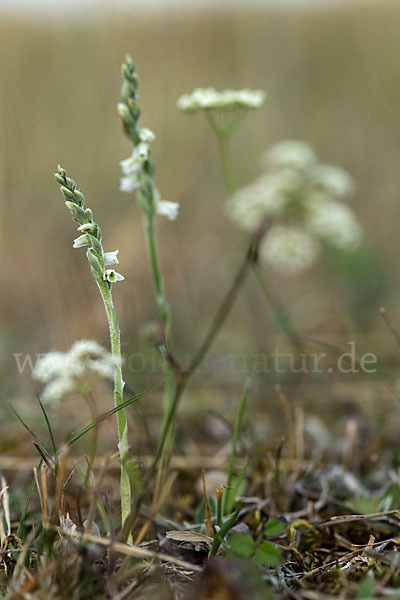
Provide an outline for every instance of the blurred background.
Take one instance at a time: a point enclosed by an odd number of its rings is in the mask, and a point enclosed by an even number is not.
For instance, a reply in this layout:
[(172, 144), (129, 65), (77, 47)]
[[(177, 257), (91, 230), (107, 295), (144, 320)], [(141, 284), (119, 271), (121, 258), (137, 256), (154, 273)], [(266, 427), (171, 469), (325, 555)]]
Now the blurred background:
[[(358, 190), (352, 204), (365, 232), (364, 245), (346, 261), (329, 257), (300, 277), (284, 277), (274, 271), (268, 275), (301, 333), (315, 339), (309, 351), (318, 352), (330, 343), (332, 360), (339, 349), (348, 350), (348, 340), (356, 340), (357, 352), (375, 352), (379, 366), (376, 375), (327, 375), (251, 373), (254, 426), (254, 434), (276, 446), (285, 427), (275, 389), (281, 383), (290, 402), (312, 417), (321, 442), (328, 446), (335, 431), (342, 435), (350, 418), (373, 431), (385, 431), (386, 439), (397, 440), (398, 422), (397, 392), (398, 354), (396, 343), (379, 315), (379, 307), (385, 304), (394, 322), (400, 320), (398, 301), (400, 288), (399, 183), (400, 129), (400, 5), (396, 2), (302, 1), (290, 2), (169, 3), (115, 2), (68, 3), (50, 2), (0, 3), (0, 241), (2, 258), (0, 308), (0, 376), (2, 449), (9, 454), (31, 452), (31, 442), (9, 411), (7, 402), (12, 400), (30, 423), (42, 428), (29, 363), (23, 370), (16, 360), (57, 349), (67, 351), (76, 339), (94, 339), (107, 346), (108, 335), (103, 306), (89, 271), (84, 251), (71, 249), (75, 230), (52, 175), (60, 162), (77, 181), (102, 228), (105, 250), (119, 249), (124, 282), (114, 286), (114, 298), (120, 320), (128, 389), (135, 392), (162, 380), (157, 353), (143, 334), (156, 315), (139, 210), (132, 196), (119, 192), (120, 160), (129, 156), (130, 147), (123, 135), (116, 112), (120, 86), (119, 68), (126, 52), (133, 57), (139, 74), (142, 124), (154, 130), (158, 138), (152, 147), (157, 169), (157, 184), (164, 198), (182, 204), (176, 223), (159, 218), (160, 249), (173, 316), (175, 348), (184, 363), (197, 347), (243, 256), (243, 236), (224, 215), (226, 198), (217, 144), (202, 115), (188, 117), (175, 109), (178, 96), (197, 87), (264, 88), (268, 96), (263, 108), (248, 115), (231, 141), (238, 183), (244, 185), (259, 174), (259, 154), (282, 139), (308, 140), (323, 161), (343, 167), (355, 178)], [(255, 355), (290, 347), (251, 276), (202, 370), (193, 380), (183, 403), (181, 422), (187, 435), (200, 418), (210, 438), (223, 435), (209, 415), (212, 408), (231, 421)], [(78, 400), (49, 410), (61, 437), (87, 417)], [(140, 404), (140, 412), (159, 415), (159, 398), (155, 395)], [(231, 368), (225, 358), (232, 355), (245, 356), (246, 367)], [(110, 406), (111, 396), (107, 389), (99, 401), (102, 408)]]

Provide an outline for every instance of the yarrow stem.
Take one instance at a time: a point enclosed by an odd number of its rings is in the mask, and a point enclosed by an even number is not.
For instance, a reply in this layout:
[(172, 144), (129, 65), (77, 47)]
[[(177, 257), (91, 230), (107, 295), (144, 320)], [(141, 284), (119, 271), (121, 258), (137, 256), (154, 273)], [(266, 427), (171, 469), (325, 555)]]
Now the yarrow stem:
[[(116, 408), (123, 403), (123, 395), (124, 383), (122, 373), (122, 361), (120, 341), (120, 329), (112, 298), (112, 282), (125, 279), (113, 269), (104, 269), (111, 255), (113, 263), (119, 262), (116, 256), (118, 252), (104, 253), (101, 239), (102, 235), (100, 227), (93, 219), (93, 214), (90, 208), (84, 209), (85, 198), (82, 192), (77, 189), (75, 181), (68, 176), (66, 170), (59, 166), (55, 176), (65, 200), (66, 206), (70, 209), (73, 220), (79, 224), (79, 231), (87, 231), (74, 241), (74, 247), (88, 246), (87, 255), (93, 277), (97, 284), (104, 303), (109, 326), (111, 349), (114, 360), (113, 376), (114, 380), (114, 400)], [(128, 426), (125, 413), (123, 409), (117, 412), (118, 440), (118, 445), (121, 463), (121, 472), (120, 489), (122, 526), (131, 511), (131, 490), (127, 467), (129, 456)]]
[(234, 193), (236, 189), (236, 185), (233, 167), (229, 142), (229, 135), (218, 135), (219, 146), (226, 187), (229, 197)]
[[(258, 260), (254, 260), (251, 264), (262, 292), (265, 298), (273, 312), (278, 326), (284, 331), (296, 350), (304, 350), (304, 344), (301, 337), (297, 332), (292, 319), (279, 297), (272, 288), (265, 272), (261, 270), (258, 264)], [(226, 187), (229, 196), (233, 195), (237, 189), (234, 177), (234, 173), (229, 142), (230, 138), (229, 132), (226, 134), (220, 134), (214, 127), (213, 129), (217, 136), (219, 143), (220, 154)]]

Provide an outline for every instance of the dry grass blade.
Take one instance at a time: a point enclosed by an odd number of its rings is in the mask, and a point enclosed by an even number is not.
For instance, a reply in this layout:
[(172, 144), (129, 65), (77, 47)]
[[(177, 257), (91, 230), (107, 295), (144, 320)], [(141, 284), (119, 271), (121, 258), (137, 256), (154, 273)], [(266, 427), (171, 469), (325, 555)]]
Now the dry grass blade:
[(73, 538), (77, 538), (82, 542), (94, 543), (108, 548), (115, 552), (128, 556), (144, 559), (152, 559), (167, 563), (171, 563), (184, 569), (199, 572), (201, 572), (203, 569), (197, 565), (192, 564), (188, 562), (163, 553), (160, 553), (135, 546), (128, 545), (121, 542), (115, 542), (109, 539), (96, 536), (87, 533), (83, 534), (70, 530), (65, 530), (58, 528), (59, 535), (67, 535)]

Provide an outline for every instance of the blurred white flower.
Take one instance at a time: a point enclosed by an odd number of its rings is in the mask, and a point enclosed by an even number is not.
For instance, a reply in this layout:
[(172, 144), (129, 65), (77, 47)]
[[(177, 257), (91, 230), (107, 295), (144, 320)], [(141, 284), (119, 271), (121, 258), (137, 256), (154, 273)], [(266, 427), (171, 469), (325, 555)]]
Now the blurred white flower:
[(156, 205), (156, 212), (161, 215), (167, 216), (168, 220), (174, 220), (177, 218), (179, 211), (179, 203), (170, 201), (163, 200), (159, 200)]
[(257, 179), (252, 183), (240, 189), (228, 200), (227, 209), (227, 215), (241, 227), (250, 231), (254, 230), (263, 218), (270, 216), (276, 217), (281, 214), (285, 202), (285, 198), (282, 192), (282, 187), (283, 181), (279, 182), (277, 178), (273, 175), (267, 174)]
[(41, 395), (42, 402), (57, 402), (64, 397), (69, 396), (90, 385), (100, 378), (113, 379), (113, 372), (116, 361), (115, 357), (96, 342), (89, 340), (80, 340), (75, 342), (69, 351), (65, 353), (59, 352), (52, 352), (41, 357), (38, 361), (33, 372), (33, 377), (45, 385)]
[(311, 165), (316, 162), (317, 158), (312, 148), (306, 142), (288, 140), (279, 143), (263, 155), (261, 159), (262, 163), (266, 163), (274, 167), (287, 167), (299, 169), (303, 169)]
[(269, 263), (284, 274), (297, 274), (309, 267), (315, 260), (318, 254), (318, 247), (310, 236), (299, 228), (280, 225), (273, 225), (267, 233), (260, 246), (260, 257)]
[(354, 181), (342, 168), (321, 164), (313, 150), (307, 143), (298, 141), (285, 141), (275, 146), (263, 156), (264, 160), (267, 164), (267, 172), (252, 183), (238, 190), (227, 202), (227, 214), (240, 228), (253, 232), (264, 218), (268, 218), (273, 225), (263, 241), (261, 254), (273, 265), (276, 259), (276, 267), (285, 273), (296, 272), (304, 268), (313, 261), (324, 242), (346, 250), (351, 250), (359, 245), (362, 237), (361, 228), (355, 216), (348, 206), (337, 201), (353, 194), (355, 189)]
[(200, 110), (226, 110), (241, 109), (248, 110), (260, 107), (263, 103), (265, 99), (265, 92), (258, 90), (243, 89), (241, 90), (233, 90), (229, 89), (220, 92), (211, 87), (209, 88), (197, 88), (190, 94), (183, 95), (178, 99), (177, 104), (178, 108), (183, 111), (189, 113), (194, 113)]
[(353, 195), (355, 191), (355, 185), (351, 176), (344, 170), (339, 167), (328, 165), (314, 165), (310, 170), (310, 177), (311, 185), (318, 187), (328, 194), (336, 198), (345, 198)]
[(83, 372), (83, 368), (79, 361), (77, 361), (75, 357), (68, 353), (56, 352), (52, 352), (41, 357), (37, 362), (33, 373), (33, 377), (45, 383), (62, 376), (67, 378), (75, 376), (80, 376)]
[(69, 352), (65, 356), (73, 357), (80, 360), (88, 355), (93, 356), (104, 356), (108, 353), (103, 347), (96, 342), (92, 340), (77, 340), (72, 346)]
[(120, 191), (130, 193), (140, 188), (142, 184), (136, 173), (131, 174), (120, 179)]
[(142, 142), (150, 142), (155, 140), (156, 136), (153, 131), (145, 127), (140, 127), (138, 130), (139, 137)]
[(307, 219), (307, 225), (310, 232), (325, 241), (335, 246), (347, 250), (355, 249), (360, 244), (362, 237), (362, 230), (354, 214), (347, 205), (331, 200), (327, 200), (323, 201), (319, 200), (313, 204), (309, 202), (309, 215)]

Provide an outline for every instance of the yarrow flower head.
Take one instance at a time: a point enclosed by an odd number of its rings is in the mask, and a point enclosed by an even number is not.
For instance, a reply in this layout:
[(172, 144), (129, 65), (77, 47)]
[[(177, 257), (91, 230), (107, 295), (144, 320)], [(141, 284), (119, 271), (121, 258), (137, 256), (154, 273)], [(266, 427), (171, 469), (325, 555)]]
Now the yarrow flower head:
[(155, 140), (155, 135), (150, 129), (139, 126), (140, 109), (137, 103), (136, 95), (139, 83), (132, 59), (128, 56), (122, 66), (121, 73), (123, 81), (121, 91), (121, 100), (117, 108), (122, 121), (124, 131), (134, 146), (131, 156), (121, 161), (120, 165), (124, 176), (120, 179), (120, 190), (129, 193), (136, 192), (138, 202), (143, 211), (149, 215), (159, 214), (167, 216), (170, 220), (174, 220), (178, 213), (179, 206), (177, 202), (161, 201), (159, 194), (155, 187), (154, 180), (155, 167), (151, 157), (150, 143)]
[[(265, 173), (253, 182), (237, 191), (227, 202), (227, 214), (238, 226), (251, 232), (256, 229), (262, 220), (269, 218), (274, 225), (267, 231), (260, 252), (261, 257), (276, 265), (283, 273), (298, 272), (311, 265), (325, 245), (349, 251), (354, 250), (361, 243), (362, 235), (361, 227), (349, 206), (340, 201), (354, 194), (355, 186), (352, 177), (341, 168), (320, 163), (315, 152), (307, 143), (298, 141), (286, 141), (278, 144), (262, 156), (262, 162), (266, 168)], [(293, 264), (291, 268), (283, 266), (291, 260)], [(297, 241), (298, 251), (294, 252)]]
[(243, 114), (253, 109), (261, 107), (265, 100), (266, 95), (264, 91), (260, 90), (243, 89), (239, 90), (228, 89), (223, 91), (218, 91), (211, 87), (207, 88), (197, 88), (192, 93), (182, 95), (177, 101), (177, 108), (188, 114), (194, 114), (200, 111), (203, 111), (214, 131), (220, 137), (227, 136), (231, 134), (239, 122)]
[(317, 245), (310, 235), (299, 228), (283, 225), (273, 225), (263, 240), (260, 247), (260, 256), (283, 274), (294, 274), (302, 271), (312, 265), (318, 253)]
[(98, 380), (103, 378), (112, 380), (117, 359), (96, 342), (89, 340), (80, 340), (75, 342), (69, 351), (65, 353), (59, 352), (48, 353), (39, 359), (33, 372), (33, 377), (45, 385), (40, 398), (45, 402), (57, 402), (66, 396), (89, 391)]
[(185, 94), (180, 97), (177, 102), (178, 108), (184, 112), (190, 113), (194, 113), (200, 110), (233, 110), (238, 109), (249, 110), (260, 107), (264, 103), (265, 97), (265, 92), (261, 90), (252, 90), (248, 89), (236, 90), (229, 89), (222, 91), (216, 91), (213, 87), (207, 88), (197, 88), (190, 94)]

